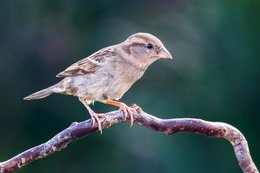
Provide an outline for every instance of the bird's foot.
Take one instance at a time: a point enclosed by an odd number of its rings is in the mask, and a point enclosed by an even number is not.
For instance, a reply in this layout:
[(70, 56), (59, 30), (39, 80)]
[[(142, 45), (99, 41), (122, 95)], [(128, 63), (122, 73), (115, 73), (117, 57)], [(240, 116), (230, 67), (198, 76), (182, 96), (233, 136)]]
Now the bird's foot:
[(102, 127), (101, 123), (100, 118), (104, 118), (105, 116), (105, 114), (98, 114), (93, 111), (93, 112), (90, 113), (92, 122), (92, 127), (95, 126), (96, 123), (98, 127), (98, 129), (102, 135)]
[(130, 127), (134, 126), (133, 125), (134, 120), (133, 113), (131, 113), (135, 110), (134, 109), (130, 107), (123, 103), (121, 103), (120, 107), (120, 111), (121, 109), (124, 113), (124, 114), (126, 118), (128, 114), (129, 115), (130, 121)]
[(105, 116), (105, 114), (98, 114), (93, 111), (85, 100), (84, 98), (79, 98), (79, 101), (86, 107), (88, 111), (91, 116), (92, 123), (92, 127), (95, 126), (96, 122), (97, 123), (98, 129), (102, 135), (102, 128), (100, 118), (104, 118)]
[(122, 110), (126, 119), (129, 114), (130, 122), (130, 127), (132, 127), (134, 121), (133, 112), (136, 110), (132, 108), (121, 102), (113, 101), (114, 100), (109, 100), (103, 103), (108, 104), (119, 107), (121, 111)]

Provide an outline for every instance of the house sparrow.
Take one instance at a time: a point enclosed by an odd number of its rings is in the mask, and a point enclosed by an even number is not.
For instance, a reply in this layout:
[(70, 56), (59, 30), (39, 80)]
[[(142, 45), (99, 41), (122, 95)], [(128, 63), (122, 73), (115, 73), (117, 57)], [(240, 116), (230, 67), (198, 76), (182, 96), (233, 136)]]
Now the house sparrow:
[(81, 60), (73, 64), (56, 76), (59, 77), (65, 77), (59, 83), (25, 97), (24, 100), (31, 100), (40, 99), (48, 96), (53, 93), (57, 93), (75, 96), (78, 96), (80, 102), (82, 102), (91, 115), (93, 125), (97, 122), (98, 129), (102, 134), (102, 128), (99, 117), (103, 115), (95, 113), (88, 105), (96, 101), (101, 102), (119, 107), (124, 112), (125, 116), (130, 115), (131, 127), (133, 123), (133, 115), (130, 107), (121, 102), (115, 101), (121, 98), (124, 94), (137, 80), (141, 78), (148, 67), (155, 61), (161, 58), (168, 58), (172, 59), (171, 55), (160, 40), (151, 34), (145, 33), (137, 33), (130, 36), (123, 42), (115, 45), (104, 48)]

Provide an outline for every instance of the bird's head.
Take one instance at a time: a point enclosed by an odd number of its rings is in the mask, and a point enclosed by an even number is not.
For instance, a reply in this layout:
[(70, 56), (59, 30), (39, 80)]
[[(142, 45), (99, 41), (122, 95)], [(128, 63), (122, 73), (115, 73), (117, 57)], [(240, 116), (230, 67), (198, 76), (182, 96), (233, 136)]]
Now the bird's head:
[(129, 59), (129, 60), (144, 66), (148, 66), (152, 63), (158, 59), (163, 58), (167, 58), (172, 59), (172, 57), (168, 50), (165, 47), (161, 41), (156, 37), (150, 34), (146, 33), (137, 33), (128, 37), (122, 44), (123, 51), (128, 55)]

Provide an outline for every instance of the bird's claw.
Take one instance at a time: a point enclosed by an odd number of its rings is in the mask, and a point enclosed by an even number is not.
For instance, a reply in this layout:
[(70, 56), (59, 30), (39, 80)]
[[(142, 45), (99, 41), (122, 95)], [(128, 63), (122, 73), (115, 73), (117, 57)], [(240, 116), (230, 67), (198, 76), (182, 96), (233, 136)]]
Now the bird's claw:
[(130, 127), (134, 126), (133, 125), (134, 119), (132, 111), (134, 111), (134, 109), (130, 108), (130, 107), (123, 103), (122, 103), (120, 107), (120, 111), (121, 109), (124, 113), (124, 114), (126, 118), (128, 114), (129, 115), (130, 121)]
[(91, 113), (92, 127), (94, 127), (97, 122), (98, 129), (102, 135), (102, 127), (101, 123), (100, 118), (104, 118), (105, 116), (105, 114), (98, 114), (94, 112)]

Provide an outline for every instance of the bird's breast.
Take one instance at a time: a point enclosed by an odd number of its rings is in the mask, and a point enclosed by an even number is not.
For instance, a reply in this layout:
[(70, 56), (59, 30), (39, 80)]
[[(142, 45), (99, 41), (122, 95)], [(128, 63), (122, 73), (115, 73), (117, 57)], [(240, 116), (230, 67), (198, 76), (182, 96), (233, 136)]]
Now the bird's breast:
[(74, 91), (72, 95), (85, 98), (91, 102), (98, 101), (102, 102), (108, 100), (116, 100), (120, 99), (129, 88), (139, 79), (140, 79), (144, 72), (137, 69), (129, 64), (118, 61), (114, 61), (103, 65), (102, 67), (98, 69), (93, 73), (83, 75), (79, 76), (71, 77), (67, 81), (65, 85)]
[(101, 75), (106, 77), (100, 80), (103, 80), (103, 87), (104, 89), (102, 95), (103, 99), (108, 100), (116, 100), (120, 99), (129, 88), (139, 79), (140, 79), (143, 74), (143, 72), (137, 70), (133, 67), (128, 64), (117, 64), (117, 66), (114, 65), (113, 68), (104, 69), (104, 71), (101, 70), (100, 73), (104, 73)]

